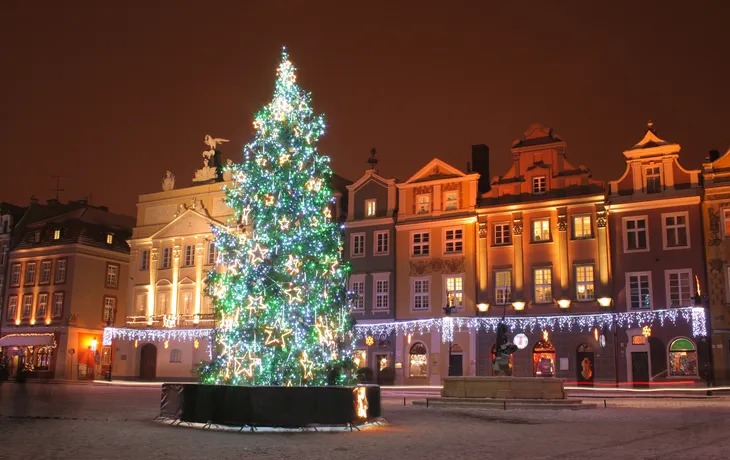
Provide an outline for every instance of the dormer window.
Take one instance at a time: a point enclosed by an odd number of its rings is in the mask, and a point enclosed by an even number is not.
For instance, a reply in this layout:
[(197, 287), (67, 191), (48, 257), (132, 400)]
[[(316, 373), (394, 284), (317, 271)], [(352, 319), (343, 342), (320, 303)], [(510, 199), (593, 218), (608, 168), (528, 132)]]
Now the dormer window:
[(532, 193), (535, 195), (546, 194), (546, 176), (536, 176), (538, 177), (533, 177), (532, 182)]
[(34, 234), (34, 243), (40, 243), (41, 237), (41, 232), (39, 231), (35, 231)]
[(375, 217), (376, 215), (376, 206), (377, 202), (376, 199), (367, 199), (365, 202), (365, 213), (366, 217)]
[(430, 195), (426, 194), (417, 196), (417, 213), (420, 214), (429, 213), (431, 209), (430, 206)]
[(444, 209), (447, 211), (452, 210), (456, 210), (458, 207), (458, 191), (449, 191), (444, 193)]
[(106, 244), (110, 245), (113, 244), (113, 240), (114, 236), (112, 233), (107, 233), (106, 236)]
[(662, 191), (661, 174), (661, 167), (657, 165), (652, 165), (645, 168), (645, 190), (647, 194), (655, 193), (659, 193)]
[(53, 235), (53, 239), (55, 240), (59, 240), (61, 237), (61, 229), (55, 229)]

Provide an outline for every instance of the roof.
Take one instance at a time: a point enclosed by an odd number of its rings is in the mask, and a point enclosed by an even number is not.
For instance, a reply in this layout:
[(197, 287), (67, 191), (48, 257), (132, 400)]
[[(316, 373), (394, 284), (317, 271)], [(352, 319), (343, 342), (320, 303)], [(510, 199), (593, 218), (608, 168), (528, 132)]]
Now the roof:
[(658, 137), (653, 127), (653, 122), (649, 122), (647, 126), (647, 130), (643, 138), (636, 144), (628, 149), (627, 151), (642, 149), (646, 149), (656, 147), (668, 145), (672, 145), (672, 143), (664, 140)]
[(540, 123), (534, 123), (524, 132), (524, 137), (513, 142), (512, 149), (515, 149), (528, 147), (539, 146), (555, 143), (561, 143), (565, 141), (554, 132), (553, 129), (545, 126)]

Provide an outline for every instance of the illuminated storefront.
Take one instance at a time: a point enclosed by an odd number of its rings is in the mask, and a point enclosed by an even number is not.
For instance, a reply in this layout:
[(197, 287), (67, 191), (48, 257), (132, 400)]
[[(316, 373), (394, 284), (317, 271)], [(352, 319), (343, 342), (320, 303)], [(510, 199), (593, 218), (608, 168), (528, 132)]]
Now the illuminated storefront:
[(542, 339), (536, 343), (533, 349), (533, 365), (534, 375), (538, 377), (554, 377), (556, 370), (555, 361), (556, 363), (556, 351), (554, 345), (549, 340), (548, 332), (544, 330)]
[(677, 338), (670, 344), (668, 356), (669, 360), (669, 377), (698, 377), (698, 364), (696, 348), (692, 342), (686, 338)]

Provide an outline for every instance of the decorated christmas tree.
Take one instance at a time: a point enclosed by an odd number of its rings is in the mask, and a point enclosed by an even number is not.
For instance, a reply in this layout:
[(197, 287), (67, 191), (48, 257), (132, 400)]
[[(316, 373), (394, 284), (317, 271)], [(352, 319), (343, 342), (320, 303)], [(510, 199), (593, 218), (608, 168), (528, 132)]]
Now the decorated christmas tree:
[(342, 261), (342, 226), (335, 219), (334, 196), (330, 181), (332, 174), (329, 157), (318, 154), (317, 143), (325, 128), (323, 116), (314, 114), (310, 104), (311, 96), (297, 85), (295, 69), (284, 50), (277, 77), (273, 100), (254, 117), (255, 139), (244, 147), (243, 163), (231, 165), (232, 185), (226, 189), (226, 202), (234, 212), (233, 222), (228, 227), (214, 229), (215, 244), (218, 251), (217, 269), (208, 274), (207, 295), (212, 297), (216, 313), (216, 326), (213, 339), (214, 359), (201, 367), (201, 380), (205, 383), (244, 385), (318, 385), (350, 383), (352, 367), (350, 307), (345, 287), (349, 269)]

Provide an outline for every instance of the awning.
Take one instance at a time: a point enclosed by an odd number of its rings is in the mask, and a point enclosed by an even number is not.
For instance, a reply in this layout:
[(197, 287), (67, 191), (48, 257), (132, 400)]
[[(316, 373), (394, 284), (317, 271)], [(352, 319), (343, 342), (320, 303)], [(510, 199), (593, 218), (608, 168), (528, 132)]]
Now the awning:
[(54, 334), (50, 333), (45, 334), (31, 333), (23, 334), (22, 332), (17, 334), (9, 334), (0, 338), (0, 347), (11, 346), (55, 346), (55, 339)]

